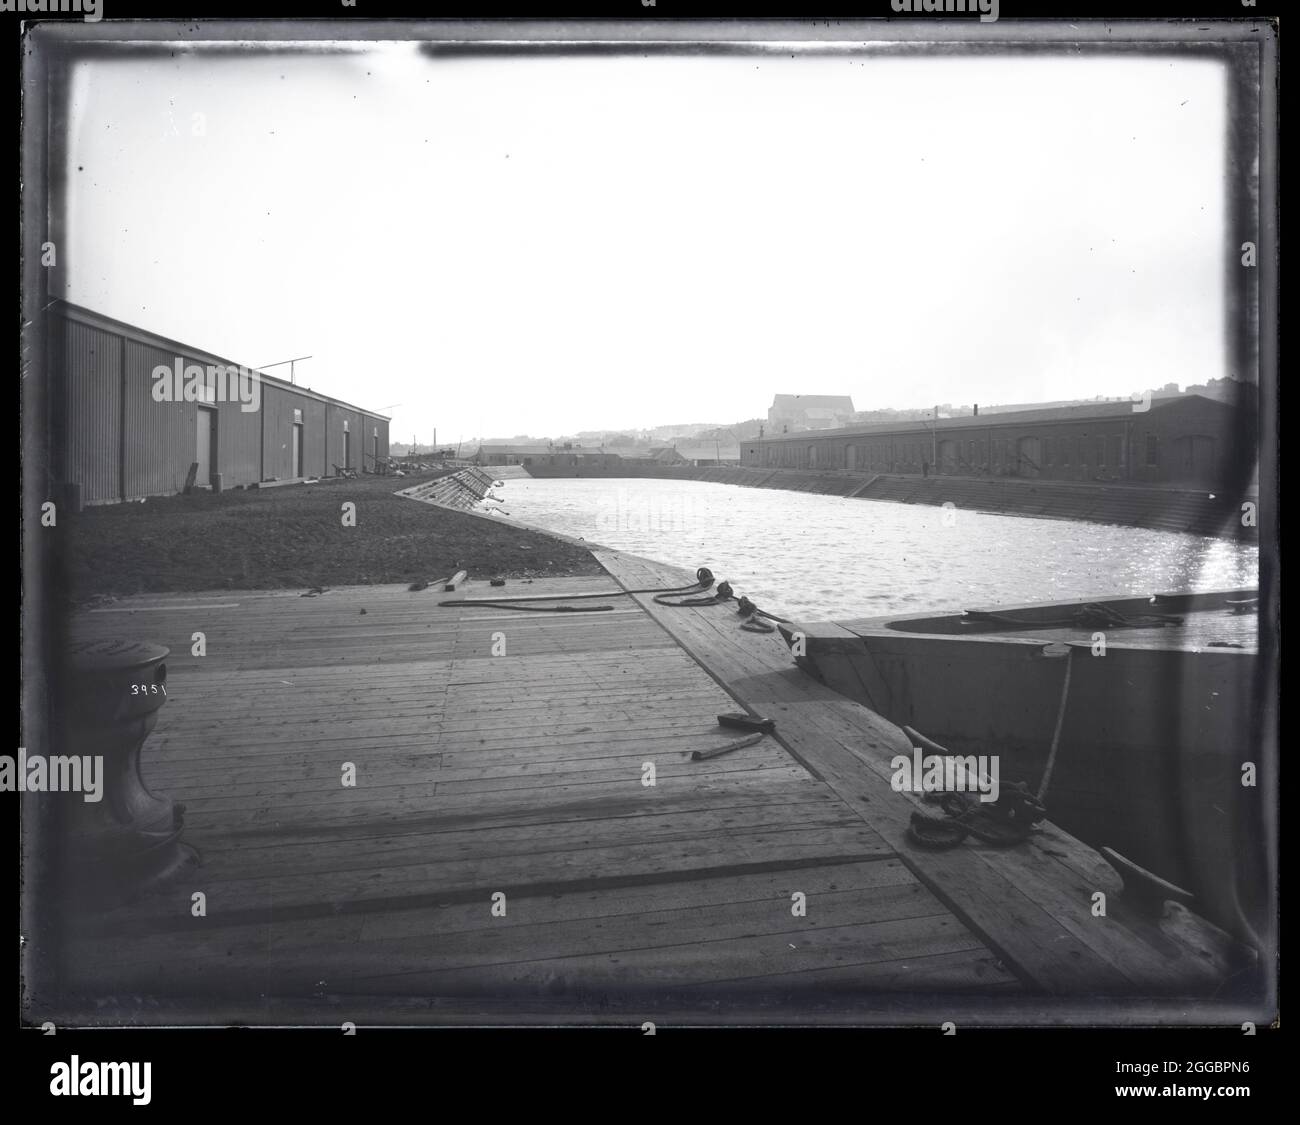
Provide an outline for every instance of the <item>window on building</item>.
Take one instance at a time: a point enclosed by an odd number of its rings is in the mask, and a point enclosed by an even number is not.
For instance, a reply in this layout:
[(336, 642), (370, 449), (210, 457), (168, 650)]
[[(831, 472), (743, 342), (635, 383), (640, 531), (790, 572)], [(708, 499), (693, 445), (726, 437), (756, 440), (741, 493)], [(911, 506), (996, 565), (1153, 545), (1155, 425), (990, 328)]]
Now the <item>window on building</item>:
[(1055, 461), (1055, 440), (1051, 438), (1045, 438), (1043, 444), (1044, 460), (1044, 464), (1048, 466), (1054, 465)]
[(1063, 438), (1060, 442), (1060, 448), (1061, 452), (1060, 463), (1063, 467), (1071, 464), (1070, 453), (1070, 438)]
[(1146, 465), (1149, 467), (1157, 467), (1159, 463), (1159, 454), (1158, 439), (1156, 435), (1148, 433), (1146, 436)]
[(1098, 467), (1104, 467), (1106, 463), (1106, 442), (1104, 437), (1098, 437), (1096, 440), (1096, 463)]

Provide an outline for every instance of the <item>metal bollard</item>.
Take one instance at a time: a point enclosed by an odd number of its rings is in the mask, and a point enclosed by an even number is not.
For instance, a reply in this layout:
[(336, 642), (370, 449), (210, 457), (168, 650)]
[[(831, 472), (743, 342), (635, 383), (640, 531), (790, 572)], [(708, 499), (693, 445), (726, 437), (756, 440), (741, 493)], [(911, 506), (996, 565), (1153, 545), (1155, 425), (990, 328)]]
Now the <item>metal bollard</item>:
[(141, 774), (140, 751), (167, 699), (165, 659), (171, 650), (158, 645), (121, 641), (76, 642), (67, 650), (62, 753), (102, 757), (102, 800), (64, 799), (63, 850), (72, 887), (80, 899), (104, 906), (129, 901), (152, 890), (197, 860), (197, 853), (181, 840), (184, 806), (149, 790)]

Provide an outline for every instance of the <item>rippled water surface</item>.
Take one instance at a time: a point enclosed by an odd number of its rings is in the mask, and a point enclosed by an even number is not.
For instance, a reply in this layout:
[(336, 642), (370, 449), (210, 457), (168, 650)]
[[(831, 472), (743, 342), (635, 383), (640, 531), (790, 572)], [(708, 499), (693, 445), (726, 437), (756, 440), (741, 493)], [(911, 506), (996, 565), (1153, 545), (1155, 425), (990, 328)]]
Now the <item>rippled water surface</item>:
[(956, 610), (1085, 597), (1248, 587), (1256, 584), (1257, 550), (1254, 546), (1177, 533), (850, 499), (704, 482), (646, 479), (512, 479), (496, 490), (513, 519), (689, 568), (705, 565), (763, 607), (780, 614), (815, 619), (863, 617), (922, 610)]

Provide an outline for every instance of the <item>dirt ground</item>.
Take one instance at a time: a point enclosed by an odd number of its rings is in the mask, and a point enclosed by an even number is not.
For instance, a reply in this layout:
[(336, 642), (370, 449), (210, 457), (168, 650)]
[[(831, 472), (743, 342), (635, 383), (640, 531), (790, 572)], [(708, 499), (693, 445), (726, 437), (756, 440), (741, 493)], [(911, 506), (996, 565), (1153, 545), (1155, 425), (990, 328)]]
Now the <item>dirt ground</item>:
[[(205, 492), (90, 508), (60, 520), (67, 532), (60, 560), (67, 595), (77, 604), (99, 596), (154, 592), (302, 587), (435, 581), (463, 568), (473, 578), (596, 574), (604, 572), (585, 549), (553, 538), (396, 496), (393, 491), (443, 474), (401, 478), (372, 477), (215, 494)], [(341, 520), (344, 501), (356, 504), (356, 527), (345, 527)]]

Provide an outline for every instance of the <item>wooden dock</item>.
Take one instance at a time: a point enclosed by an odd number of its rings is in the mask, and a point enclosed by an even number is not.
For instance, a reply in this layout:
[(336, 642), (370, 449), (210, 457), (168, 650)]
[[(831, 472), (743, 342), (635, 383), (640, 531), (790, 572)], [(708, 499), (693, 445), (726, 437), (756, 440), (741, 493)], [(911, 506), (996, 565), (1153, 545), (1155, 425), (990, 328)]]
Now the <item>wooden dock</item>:
[[(1184, 1002), (1223, 987), (1218, 954), (1172, 939), (1170, 928), (1124, 907), (1118, 877), (1093, 851), (1053, 828), (1010, 850), (970, 844), (939, 854), (918, 849), (904, 837), (913, 799), (890, 789), (888, 758), (910, 748), (899, 729), (801, 674), (778, 637), (741, 631), (734, 607), (666, 608), (625, 589), (685, 585), (693, 576), (632, 555), (596, 550), (610, 577), (469, 583), (454, 595), (388, 586), (333, 589), (313, 598), (277, 591), (135, 597), (83, 613), (74, 624), (77, 639), (124, 637), (169, 645), (169, 699), (143, 753), (146, 781), (186, 806), (186, 838), (203, 860), (163, 893), (81, 921), (62, 944), (63, 995), (35, 996), (27, 1017), (60, 1023), (156, 1023), (757, 1022), (1059, 1022), (1071, 1011), (1110, 1019), (1127, 1005), (1146, 1013), (1154, 996), (1174, 1020), (1205, 1020)], [(573, 614), (437, 604), (443, 599), (608, 592)], [(745, 707), (777, 719), (776, 737), (702, 762), (690, 755), (735, 740), (715, 716)], [(1095, 891), (1111, 896), (1107, 917), (1093, 914)], [(206, 634), (206, 656), (190, 655), (196, 631)]]

